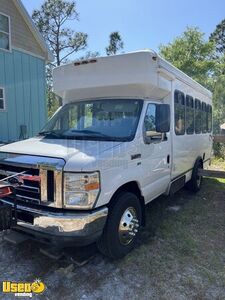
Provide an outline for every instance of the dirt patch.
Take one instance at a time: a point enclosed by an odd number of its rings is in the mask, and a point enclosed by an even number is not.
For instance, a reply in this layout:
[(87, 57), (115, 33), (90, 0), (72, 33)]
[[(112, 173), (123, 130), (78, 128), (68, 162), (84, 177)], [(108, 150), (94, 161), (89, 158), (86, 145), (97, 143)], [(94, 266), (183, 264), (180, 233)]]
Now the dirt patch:
[[(48, 299), (163, 299), (197, 299), (225, 299), (225, 184), (224, 180), (204, 179), (202, 191), (194, 195), (184, 189), (176, 194), (173, 198), (161, 197), (149, 204), (147, 208), (147, 223), (138, 242), (137, 248), (124, 259), (117, 261), (111, 261), (97, 253), (93, 259), (83, 267), (79, 267), (74, 264), (73, 255), (77, 250), (71, 248), (64, 257), (58, 261), (52, 260), (40, 253), (38, 244), (34, 242), (27, 242), (18, 246), (14, 246), (0, 239), (0, 283), (4, 280), (19, 281), (32, 281), (37, 278), (41, 278), (48, 288), (43, 295), (35, 298)], [(12, 295), (6, 295), (0, 294), (0, 299), (13, 299)]]

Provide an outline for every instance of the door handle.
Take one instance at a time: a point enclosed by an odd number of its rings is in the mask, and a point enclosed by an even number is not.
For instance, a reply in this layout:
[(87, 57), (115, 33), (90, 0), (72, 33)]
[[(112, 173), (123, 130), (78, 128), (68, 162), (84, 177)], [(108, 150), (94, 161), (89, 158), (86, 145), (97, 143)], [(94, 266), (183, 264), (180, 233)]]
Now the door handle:
[(171, 163), (170, 162), (170, 155), (167, 155), (167, 164)]

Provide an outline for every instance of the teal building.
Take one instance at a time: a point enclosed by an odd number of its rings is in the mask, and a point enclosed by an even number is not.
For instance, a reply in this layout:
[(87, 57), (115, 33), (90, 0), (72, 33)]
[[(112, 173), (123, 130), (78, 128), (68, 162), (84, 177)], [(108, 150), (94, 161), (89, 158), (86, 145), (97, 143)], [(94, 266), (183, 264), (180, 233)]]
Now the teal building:
[(45, 66), (47, 61), (52, 61), (53, 57), (42, 37), (35, 26), (20, 0), (0, 0), (0, 143), (6, 143), (28, 138), (38, 133), (45, 123), (47, 118), (46, 105), (46, 89)]

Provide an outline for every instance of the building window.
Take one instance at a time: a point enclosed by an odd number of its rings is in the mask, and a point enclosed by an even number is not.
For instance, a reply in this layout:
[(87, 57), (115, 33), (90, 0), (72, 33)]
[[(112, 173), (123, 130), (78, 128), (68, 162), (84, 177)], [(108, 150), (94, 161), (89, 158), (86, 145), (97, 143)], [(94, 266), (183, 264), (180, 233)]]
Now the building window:
[(207, 129), (209, 133), (212, 131), (212, 107), (211, 105), (207, 105)]
[(201, 101), (197, 99), (195, 99), (195, 133), (197, 134), (201, 133), (202, 129), (202, 108)]
[(194, 132), (194, 101), (192, 96), (186, 95), (186, 133), (189, 134), (193, 134)]
[(185, 131), (185, 98), (184, 93), (180, 92), (181, 91), (176, 90), (174, 94), (174, 101), (175, 119), (175, 131), (176, 135), (184, 135)]
[(10, 32), (10, 20), (9, 16), (3, 15), (5, 14), (0, 13), (0, 48), (6, 50), (11, 50)]
[(0, 111), (5, 110), (5, 100), (4, 89), (2, 88), (0, 88)]

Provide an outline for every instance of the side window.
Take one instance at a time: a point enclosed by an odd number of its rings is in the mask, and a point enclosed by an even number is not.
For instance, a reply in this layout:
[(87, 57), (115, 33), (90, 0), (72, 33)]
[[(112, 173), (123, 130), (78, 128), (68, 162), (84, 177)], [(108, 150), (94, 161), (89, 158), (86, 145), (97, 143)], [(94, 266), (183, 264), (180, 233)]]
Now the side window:
[(193, 134), (194, 132), (194, 100), (192, 96), (186, 95), (186, 133), (189, 134)]
[(162, 134), (158, 132), (156, 132), (156, 105), (154, 104), (149, 104), (147, 108), (147, 109), (144, 121), (144, 132), (146, 137), (150, 137), (153, 140), (161, 140), (162, 138)]
[(1, 13), (0, 14), (0, 47), (1, 49), (10, 50), (10, 21), (9, 17)]
[(212, 130), (212, 107), (211, 105), (207, 105), (207, 131), (210, 133)]
[(175, 131), (176, 135), (184, 135), (185, 131), (185, 100), (184, 93), (180, 92), (181, 91), (176, 90), (174, 94), (174, 102), (175, 120)]
[(0, 111), (4, 111), (6, 109), (5, 100), (4, 89), (2, 88), (0, 88)]
[(202, 130), (202, 108), (201, 101), (197, 99), (195, 99), (195, 132), (196, 134), (200, 134)]
[(205, 102), (202, 102), (202, 133), (206, 133), (207, 131), (207, 106)]

